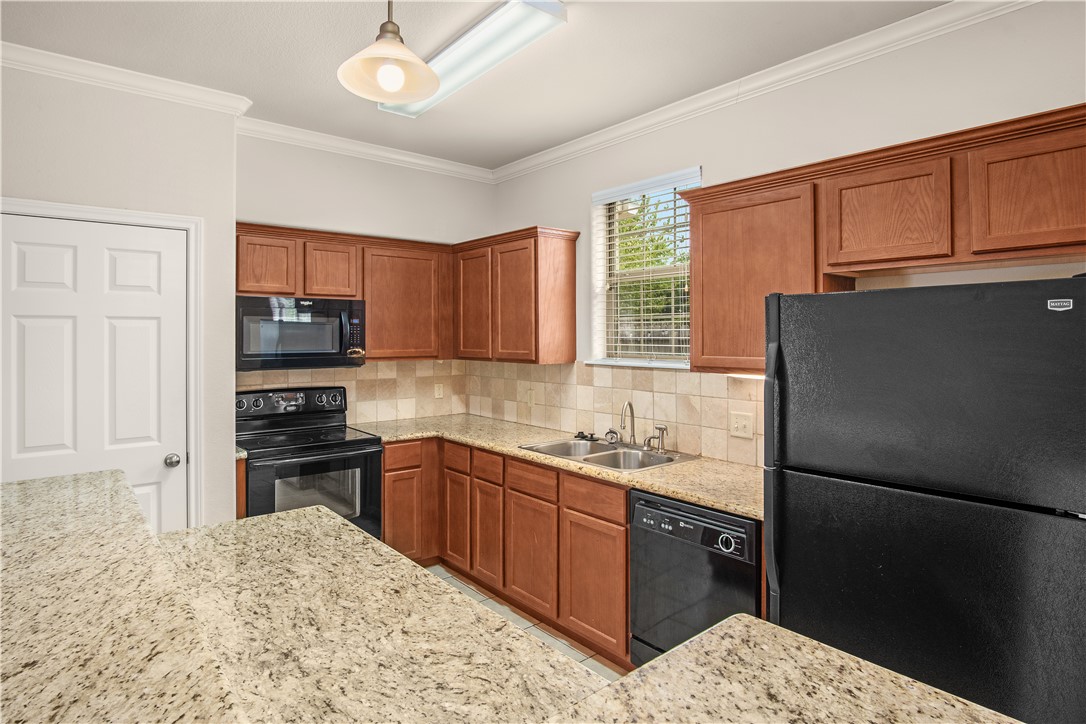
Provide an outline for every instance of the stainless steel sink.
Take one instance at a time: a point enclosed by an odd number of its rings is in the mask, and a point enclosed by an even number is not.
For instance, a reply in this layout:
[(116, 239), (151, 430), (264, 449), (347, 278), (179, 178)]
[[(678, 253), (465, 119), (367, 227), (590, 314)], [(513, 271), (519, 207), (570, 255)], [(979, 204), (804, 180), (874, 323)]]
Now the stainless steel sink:
[(615, 446), (605, 442), (573, 439), (521, 446), (522, 448), (554, 456), (575, 458), (593, 454), (614, 451)]
[(601, 441), (591, 441), (576, 439), (567, 439), (519, 446), (523, 449), (610, 469), (622, 471), (643, 470), (691, 460), (692, 456), (669, 451), (659, 452), (619, 442), (614, 444)]
[(588, 463), (619, 470), (631, 470), (648, 468), (675, 462), (676, 458), (671, 455), (636, 449), (618, 449), (607, 452), (602, 452), (584, 457), (583, 461)]

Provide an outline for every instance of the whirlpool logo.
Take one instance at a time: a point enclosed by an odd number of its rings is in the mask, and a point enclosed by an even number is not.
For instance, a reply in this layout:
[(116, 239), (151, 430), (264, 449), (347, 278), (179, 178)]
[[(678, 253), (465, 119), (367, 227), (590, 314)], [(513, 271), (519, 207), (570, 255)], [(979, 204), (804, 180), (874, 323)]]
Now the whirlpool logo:
[(1047, 308), (1052, 311), (1067, 311), (1072, 309), (1073, 305), (1073, 299), (1051, 299), (1047, 301)]

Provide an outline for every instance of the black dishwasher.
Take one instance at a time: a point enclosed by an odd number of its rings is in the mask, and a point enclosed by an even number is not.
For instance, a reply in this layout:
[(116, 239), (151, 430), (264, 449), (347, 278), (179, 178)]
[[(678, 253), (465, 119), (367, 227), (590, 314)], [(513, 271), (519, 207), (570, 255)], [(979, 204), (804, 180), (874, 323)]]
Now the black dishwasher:
[(760, 536), (757, 522), (699, 506), (634, 490), (630, 494), (630, 570), (631, 662), (638, 666), (706, 630), (729, 616), (740, 613), (758, 615), (760, 607)]

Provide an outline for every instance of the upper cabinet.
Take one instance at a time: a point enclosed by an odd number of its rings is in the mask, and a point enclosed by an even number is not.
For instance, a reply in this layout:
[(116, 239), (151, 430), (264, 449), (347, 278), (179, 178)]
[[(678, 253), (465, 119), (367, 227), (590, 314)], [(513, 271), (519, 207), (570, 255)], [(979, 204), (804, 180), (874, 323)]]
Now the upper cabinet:
[(239, 225), (237, 240), (237, 293), (244, 295), (313, 297), (318, 298), (362, 298), (361, 275), (361, 248), (355, 244), (310, 240), (300, 237), (243, 233), (243, 227)]
[(449, 258), (447, 254), (391, 248), (366, 248), (364, 252), (364, 285), (366, 292), (366, 337), (367, 357), (371, 359), (437, 358), (440, 350), (440, 319), (442, 306), (441, 279), (441, 264)]
[(297, 243), (295, 239), (255, 236), (238, 234), (237, 239), (237, 294), (245, 294), (275, 296), (294, 296), (296, 288)]
[(798, 293), (815, 292), (815, 264), (813, 187), (810, 183), (714, 200), (705, 200), (694, 193), (687, 194), (691, 211), (691, 369), (703, 371), (756, 371), (764, 368), (764, 297), (772, 292)]
[(972, 227), (972, 251), (976, 253), (1078, 244), (1086, 239), (1086, 127), (994, 144), (971, 152), (968, 157)]
[(823, 240), (828, 264), (832, 266), (848, 263), (943, 257), (951, 255), (951, 164), (948, 156), (914, 163), (896, 164), (870, 171), (831, 177), (822, 184)]
[(575, 243), (579, 233), (541, 227), (530, 228), (472, 241), (458, 246), (455, 276), (457, 357), (552, 364), (573, 362), (576, 357), (575, 282), (576, 276)]

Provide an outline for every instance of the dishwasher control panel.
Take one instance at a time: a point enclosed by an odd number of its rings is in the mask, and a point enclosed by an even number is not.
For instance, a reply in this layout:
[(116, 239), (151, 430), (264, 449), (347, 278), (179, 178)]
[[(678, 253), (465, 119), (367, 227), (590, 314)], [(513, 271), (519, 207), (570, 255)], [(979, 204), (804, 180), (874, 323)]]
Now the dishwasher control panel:
[(737, 518), (726, 520), (729, 516), (718, 514), (719, 520), (712, 520), (645, 501), (638, 501), (634, 508), (633, 525), (673, 538), (677, 538), (732, 558), (754, 563), (753, 551), (750, 541), (754, 538), (752, 522)]

